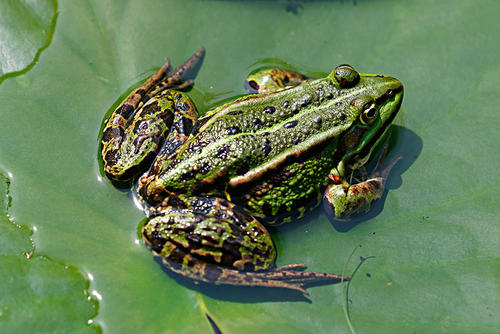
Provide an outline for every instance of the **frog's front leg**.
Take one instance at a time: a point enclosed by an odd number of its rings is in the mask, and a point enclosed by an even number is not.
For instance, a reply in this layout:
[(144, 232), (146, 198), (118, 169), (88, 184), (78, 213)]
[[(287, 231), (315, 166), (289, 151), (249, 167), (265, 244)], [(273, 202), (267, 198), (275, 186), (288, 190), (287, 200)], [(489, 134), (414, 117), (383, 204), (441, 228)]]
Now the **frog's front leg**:
[(331, 178), (335, 183), (328, 185), (325, 191), (323, 199), (325, 210), (331, 214), (336, 220), (349, 220), (353, 215), (368, 212), (374, 202), (382, 197), (384, 191), (387, 178), (391, 170), (394, 166), (403, 156), (397, 156), (384, 168), (379, 170), (380, 160), (372, 176), (368, 180), (351, 185), (345, 179), (341, 179), (336, 175), (332, 175)]
[(169, 207), (150, 219), (143, 228), (143, 236), (146, 243), (156, 256), (160, 257), (165, 267), (183, 276), (196, 280), (210, 283), (243, 286), (278, 287), (299, 291), (307, 295), (304, 286), (311, 284), (326, 284), (341, 280), (342, 276), (327, 273), (309, 272), (301, 272), (306, 266), (301, 264), (290, 265), (273, 269), (276, 256), (275, 246), (267, 230), (253, 217), (247, 212), (224, 199), (213, 197), (192, 197), (182, 200), (184, 209)]
[[(162, 146), (175, 146), (181, 139), (175, 137), (176, 133), (188, 133), (197, 116), (196, 108), (185, 94), (168, 88), (181, 88), (193, 82), (182, 82), (182, 74), (189, 68), (193, 66), (203, 57), (204, 49), (201, 49), (172, 74), (168, 74), (170, 66), (168, 61), (142, 85), (131, 93), (109, 117), (102, 132), (101, 151), (105, 173), (113, 180), (121, 182), (129, 181), (142, 171), (151, 161)], [(172, 137), (173, 143), (165, 140), (167, 136)], [(172, 135), (172, 128), (179, 130)]]

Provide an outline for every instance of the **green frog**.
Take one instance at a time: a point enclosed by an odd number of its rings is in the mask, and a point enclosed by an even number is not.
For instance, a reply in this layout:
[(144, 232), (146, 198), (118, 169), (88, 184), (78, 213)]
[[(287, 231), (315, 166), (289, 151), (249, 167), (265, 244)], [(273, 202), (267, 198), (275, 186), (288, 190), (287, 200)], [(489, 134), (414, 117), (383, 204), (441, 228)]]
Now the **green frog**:
[[(347, 182), (351, 174), (367, 162), (375, 146), (395, 117), (403, 99), (403, 85), (396, 79), (384, 75), (361, 74), (349, 65), (339, 65), (327, 77), (314, 80), (286, 70), (274, 69), (280, 79), (267, 78), (269, 71), (255, 74), (250, 86), (261, 93), (244, 96), (209, 111), (199, 119), (195, 105), (181, 89), (193, 84), (182, 80), (184, 74), (200, 62), (206, 52), (202, 48), (177, 69), (171, 71), (169, 61), (124, 100), (106, 121), (102, 134), (101, 152), (105, 174), (112, 180), (121, 184), (135, 182), (134, 192), (143, 205), (148, 218), (142, 229), (144, 242), (169, 270), (195, 281), (242, 286), (276, 287), (299, 291), (307, 295), (306, 286), (336, 282), (350, 278), (336, 274), (304, 271), (305, 264), (293, 264), (275, 268), (276, 248), (264, 224), (278, 224), (300, 218), (310, 209), (324, 201), (338, 217), (346, 218), (360, 211), (366, 211), (383, 190), (386, 173), (352, 185)], [(355, 194), (348, 191), (357, 188)]]

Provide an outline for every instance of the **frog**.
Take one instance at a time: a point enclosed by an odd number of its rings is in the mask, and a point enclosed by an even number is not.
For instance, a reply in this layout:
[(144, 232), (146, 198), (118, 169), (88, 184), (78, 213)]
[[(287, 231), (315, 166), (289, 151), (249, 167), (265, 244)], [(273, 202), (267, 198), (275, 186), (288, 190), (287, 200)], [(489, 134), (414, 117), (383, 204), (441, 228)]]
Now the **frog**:
[[(277, 249), (266, 226), (275, 226), (297, 220), (322, 202), (327, 204), (336, 215), (346, 217), (370, 206), (384, 187), (387, 172), (352, 185), (347, 181), (352, 172), (364, 166), (397, 114), (403, 99), (403, 84), (390, 76), (358, 73), (351, 65), (339, 65), (327, 76), (315, 80), (295, 73), (293, 80), (275, 80), (265, 78), (269, 73), (256, 73), (262, 80), (252, 82), (256, 93), (243, 96), (215, 107), (200, 118), (195, 105), (183, 90), (193, 84), (192, 80), (184, 80), (182, 76), (203, 60), (205, 49), (201, 48), (182, 65), (172, 70), (168, 59), (162, 67), (123, 100), (106, 121), (101, 133), (101, 155), (105, 174), (114, 184), (131, 186), (147, 217), (141, 232), (144, 243), (168, 271), (197, 283), (286, 289), (308, 295), (307, 287), (349, 280), (348, 276), (330, 273), (306, 271), (306, 264), (292, 264), (276, 267)], [(273, 74), (283, 78), (291, 74), (285, 69), (274, 69)], [(259, 82), (271, 82), (259, 93)], [(350, 188), (357, 189), (356, 194), (348, 193)]]

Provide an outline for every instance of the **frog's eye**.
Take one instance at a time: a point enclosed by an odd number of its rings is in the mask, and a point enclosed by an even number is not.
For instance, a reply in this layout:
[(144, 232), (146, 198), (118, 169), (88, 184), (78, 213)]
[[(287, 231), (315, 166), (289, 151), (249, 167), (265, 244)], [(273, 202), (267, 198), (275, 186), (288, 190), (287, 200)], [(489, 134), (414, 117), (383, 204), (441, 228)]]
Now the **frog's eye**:
[(358, 83), (360, 78), (359, 74), (352, 66), (345, 64), (336, 67), (334, 71), (334, 76), (336, 80), (339, 84), (341, 88), (349, 88), (354, 86)]
[(375, 100), (374, 100), (373, 96), (369, 95), (360, 95), (351, 101), (351, 107), (355, 109), (356, 113), (360, 115), (360, 120), (362, 124), (366, 125), (366, 124), (370, 125), (377, 119), (378, 113)]
[(363, 111), (360, 116), (361, 123), (371, 125), (376, 119), (378, 115), (378, 114), (375, 102), (369, 102), (363, 106)]

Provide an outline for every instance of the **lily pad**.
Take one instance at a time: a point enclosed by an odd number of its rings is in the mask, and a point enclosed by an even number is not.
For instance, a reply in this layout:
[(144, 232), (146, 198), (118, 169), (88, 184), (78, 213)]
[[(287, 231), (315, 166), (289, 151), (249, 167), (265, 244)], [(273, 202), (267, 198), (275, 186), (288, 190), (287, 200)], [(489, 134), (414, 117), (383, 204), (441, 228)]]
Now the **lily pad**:
[(50, 43), (55, 26), (57, 15), (57, 2), (54, 0), (40, 0), (36, 1), (24, 0), (9, 0), (0, 2), (0, 83), (7, 77), (25, 72), (35, 64), (41, 53)]
[(76, 268), (55, 261), (43, 256), (35, 255), (33, 245), (30, 238), (31, 232), (28, 228), (16, 225), (9, 217), (7, 213), (7, 207), (10, 200), (8, 193), (8, 179), (0, 174), (0, 195), (3, 201), (3, 205), (0, 209), (0, 275), (2, 279), (0, 285), (2, 292), (0, 296), (0, 331), (4, 333), (19, 333), (24, 332), (41, 333), (70, 332), (74, 333), (95, 332), (95, 327), (88, 326), (93, 322), (89, 319), (96, 314), (96, 302), (87, 294), (88, 282)]
[[(89, 290), (101, 299), (95, 320), (105, 332), (210, 332), (213, 323), (224, 333), (282, 332), (343, 333), (351, 331), (378, 333), (447, 332), (493, 333), (500, 327), (498, 294), (499, 288), (500, 250), (497, 201), (499, 190), (498, 116), (500, 73), (497, 14), (500, 4), (494, 0), (396, 1), (296, 1), (298, 10), (286, 10), (290, 1), (133, 1), (59, 1), (57, 24), (49, 47), (28, 73), (1, 82), (0, 169), (12, 175), (10, 215), (20, 224), (31, 225), (36, 252), (72, 265), (91, 278)], [(311, 297), (264, 289), (246, 289), (196, 285), (163, 272), (137, 235), (137, 226), (144, 217), (127, 191), (117, 189), (101, 175), (97, 156), (99, 131), (104, 115), (119, 97), (153, 72), (170, 56), (175, 67), (203, 45), (208, 52), (190, 95), (201, 113), (223, 100), (242, 93), (245, 75), (271, 58), (273, 63), (288, 64), (305, 73), (328, 72), (338, 64), (349, 63), (362, 72), (387, 74), (398, 78), (405, 84), (405, 98), (393, 132), (393, 153), (405, 156), (395, 168), (382, 204), (367, 220), (346, 229), (332, 224), (321, 210), (312, 211), (304, 220), (270, 230), (278, 248), (278, 264), (306, 263), (310, 270), (342, 273), (345, 263), (348, 275), (361, 263), (347, 291), (341, 284), (309, 288)], [(14, 246), (23, 237), (1, 240), (22, 259), (26, 246)], [(72, 309), (66, 301), (55, 299), (58, 309)], [(68, 289), (68, 294), (84, 291), (85, 284)], [(9, 314), (17, 319), (20, 330), (24, 326), (20, 314)], [(63, 313), (53, 315), (61, 324), (67, 321)], [(14, 273), (14, 262), (4, 269)]]

